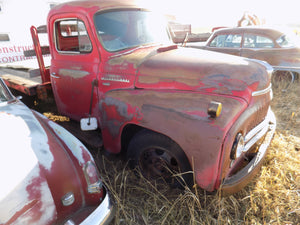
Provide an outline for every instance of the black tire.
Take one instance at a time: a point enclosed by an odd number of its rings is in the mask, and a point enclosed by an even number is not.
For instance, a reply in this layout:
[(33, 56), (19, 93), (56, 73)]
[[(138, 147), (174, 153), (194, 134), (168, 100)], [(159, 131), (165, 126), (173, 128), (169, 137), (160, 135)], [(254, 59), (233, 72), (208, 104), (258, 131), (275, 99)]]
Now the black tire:
[(147, 130), (142, 130), (135, 135), (131, 141), (128, 148), (127, 155), (127, 159), (129, 160), (129, 164), (132, 169), (136, 168), (140, 170), (143, 176), (147, 179), (151, 181), (157, 180), (155, 181), (163, 180), (167, 182), (171, 187), (177, 187), (181, 188), (185, 186), (192, 187), (193, 183), (193, 175), (191, 167), (187, 158), (185, 154), (182, 150), (179, 145), (164, 135)]

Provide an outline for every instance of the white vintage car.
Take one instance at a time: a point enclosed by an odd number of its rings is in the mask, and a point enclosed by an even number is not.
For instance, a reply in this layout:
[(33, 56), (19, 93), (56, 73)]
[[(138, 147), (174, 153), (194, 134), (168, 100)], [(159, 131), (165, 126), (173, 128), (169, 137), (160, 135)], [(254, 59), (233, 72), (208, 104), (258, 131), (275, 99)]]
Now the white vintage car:
[(27, 108), (23, 103), (13, 96), (0, 77), (0, 149), (1, 153), (0, 162), (0, 178), (1, 182), (0, 193), (0, 224), (81, 224), (108, 224), (114, 216), (114, 207), (108, 192), (102, 182), (92, 156), (83, 144), (62, 127), (38, 113)]

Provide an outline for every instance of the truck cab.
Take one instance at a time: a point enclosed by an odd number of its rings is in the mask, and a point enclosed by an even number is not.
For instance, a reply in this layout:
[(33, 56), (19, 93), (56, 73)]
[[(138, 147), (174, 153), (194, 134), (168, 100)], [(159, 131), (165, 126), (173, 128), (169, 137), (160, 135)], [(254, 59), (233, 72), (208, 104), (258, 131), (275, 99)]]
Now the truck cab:
[[(59, 111), (77, 120), (88, 115), (90, 104), (90, 99), (93, 92), (92, 112), (93, 116), (99, 117), (99, 106), (97, 105), (106, 92), (116, 89), (135, 89), (136, 72), (135, 63), (131, 62), (114, 62), (122, 58), (121, 55), (126, 55), (130, 56), (131, 51), (135, 51), (145, 55), (137, 56), (135, 60), (139, 61), (157, 46), (169, 41), (162, 18), (148, 11), (142, 11), (130, 5), (120, 5), (121, 9), (112, 11), (111, 3), (102, 1), (97, 6), (100, 11), (92, 10), (87, 10), (87, 7), (80, 8), (76, 3), (64, 5), (63, 7), (54, 8), (50, 13), (48, 17), (49, 22), (48, 27), (51, 54), (52, 58), (50, 70), (51, 82), (53, 86), (56, 101)], [(96, 89), (93, 85), (93, 82), (98, 84)]]

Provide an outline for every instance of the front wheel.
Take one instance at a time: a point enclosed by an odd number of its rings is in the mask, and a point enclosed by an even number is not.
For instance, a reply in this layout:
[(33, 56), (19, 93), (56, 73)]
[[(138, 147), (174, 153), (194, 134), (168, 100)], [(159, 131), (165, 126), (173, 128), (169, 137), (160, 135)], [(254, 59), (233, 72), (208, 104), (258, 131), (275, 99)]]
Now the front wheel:
[(127, 155), (131, 168), (138, 168), (141, 172), (144, 177), (150, 181), (163, 179), (172, 186), (177, 187), (182, 187), (186, 185), (189, 187), (191, 187), (193, 183), (193, 176), (191, 168), (188, 160), (186, 156), (180, 147), (173, 141), (167, 137), (158, 133), (153, 132), (146, 130), (142, 130), (135, 135), (131, 141), (128, 148)]

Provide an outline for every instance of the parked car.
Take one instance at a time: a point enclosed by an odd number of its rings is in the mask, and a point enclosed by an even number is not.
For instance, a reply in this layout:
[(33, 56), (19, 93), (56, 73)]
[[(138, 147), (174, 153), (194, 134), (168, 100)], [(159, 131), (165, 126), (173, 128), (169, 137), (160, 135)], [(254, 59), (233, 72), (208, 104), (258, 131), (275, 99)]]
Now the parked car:
[(278, 81), (280, 81), (284, 88), (295, 80), (299, 78), (300, 68), (300, 38), (295, 33), (284, 30), (257, 26), (250, 26), (248, 27), (240, 27), (219, 29), (214, 32), (203, 46), (191, 46), (193, 47), (235, 55), (255, 59), (262, 60), (267, 62), (274, 68), (273, 81), (273, 85), (278, 85)]
[(0, 147), (1, 151), (0, 164), (0, 177), (1, 181), (0, 196), (0, 224), (105, 224), (110, 222), (114, 214), (114, 208), (108, 192), (102, 182), (97, 168), (91, 155), (82, 143), (63, 128), (37, 112), (31, 110), (11, 94), (9, 90), (0, 77)]

